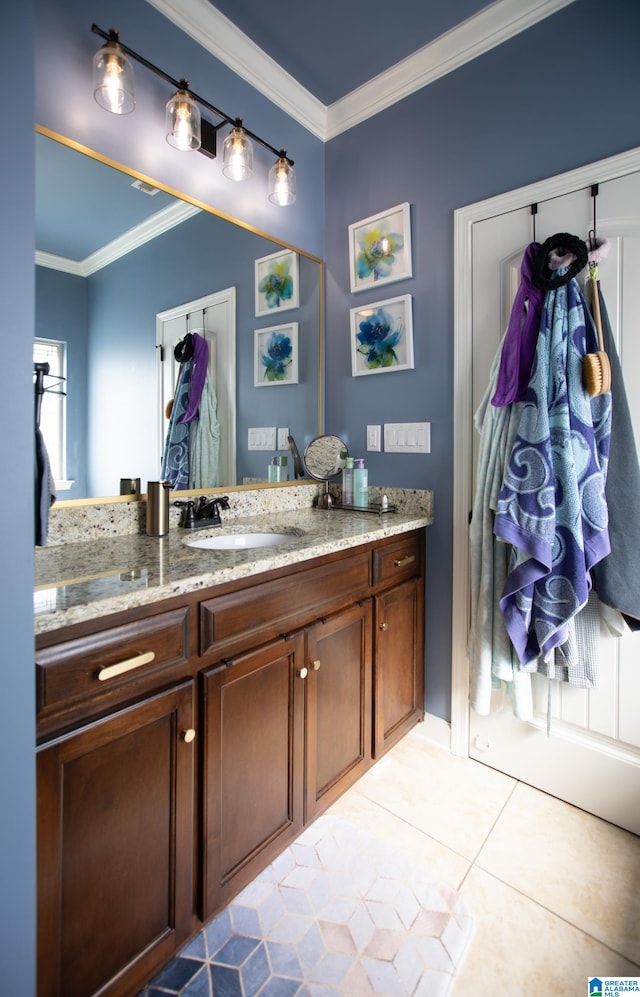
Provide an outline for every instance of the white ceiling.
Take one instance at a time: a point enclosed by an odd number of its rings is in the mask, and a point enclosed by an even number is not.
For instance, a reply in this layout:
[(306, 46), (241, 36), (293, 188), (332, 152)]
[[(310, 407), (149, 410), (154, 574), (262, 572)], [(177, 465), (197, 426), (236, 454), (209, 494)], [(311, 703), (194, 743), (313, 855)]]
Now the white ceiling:
[[(308, 0), (276, 5), (260, 0), (221, 0), (216, 7), (208, 0), (147, 0), (155, 8), (319, 138), (326, 141), (466, 63), (569, 4), (575, 0), (496, 0), (488, 5), (479, 0), (416, 0), (328, 0), (312, 6)], [(341, 94), (328, 105), (318, 95)], [(387, 65), (389, 54), (402, 55), (400, 61)], [(431, 32), (440, 28), (442, 32), (433, 38)], [(356, 88), (343, 92), (356, 81)], [(357, 71), (351, 64), (358, 60)]]

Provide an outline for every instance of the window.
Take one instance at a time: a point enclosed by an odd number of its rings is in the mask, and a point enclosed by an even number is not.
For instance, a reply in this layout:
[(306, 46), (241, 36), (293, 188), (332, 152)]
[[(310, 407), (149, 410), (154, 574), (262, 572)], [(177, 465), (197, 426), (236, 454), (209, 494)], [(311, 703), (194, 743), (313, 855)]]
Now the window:
[(66, 396), (65, 392), (66, 364), (66, 344), (62, 342), (36, 339), (34, 343), (33, 363), (49, 363), (49, 374), (44, 377), (45, 392), (42, 398), (40, 417), (40, 426), (45, 442), (53, 476), (57, 487), (64, 487), (66, 476)]

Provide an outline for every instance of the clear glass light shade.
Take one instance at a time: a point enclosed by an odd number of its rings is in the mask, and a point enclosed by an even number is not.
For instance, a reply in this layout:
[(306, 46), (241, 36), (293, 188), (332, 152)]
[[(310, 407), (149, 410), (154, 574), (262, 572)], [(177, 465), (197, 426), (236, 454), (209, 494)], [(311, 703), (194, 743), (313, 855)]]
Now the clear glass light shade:
[(193, 98), (185, 90), (179, 90), (168, 102), (166, 106), (166, 140), (173, 147), (181, 151), (198, 150), (201, 145), (201, 117), (199, 107)]
[(114, 41), (110, 41), (97, 51), (93, 59), (94, 73), (94, 97), (97, 103), (106, 110), (116, 114), (127, 114), (134, 110), (135, 102), (133, 68), (130, 61), (118, 43)]
[(296, 200), (296, 179), (294, 170), (286, 158), (280, 157), (269, 170), (268, 191), (268, 199), (273, 203), (282, 206), (292, 205)]
[(253, 174), (253, 146), (243, 129), (236, 125), (226, 138), (223, 144), (223, 161), (222, 172), (227, 178), (237, 181), (248, 180)]

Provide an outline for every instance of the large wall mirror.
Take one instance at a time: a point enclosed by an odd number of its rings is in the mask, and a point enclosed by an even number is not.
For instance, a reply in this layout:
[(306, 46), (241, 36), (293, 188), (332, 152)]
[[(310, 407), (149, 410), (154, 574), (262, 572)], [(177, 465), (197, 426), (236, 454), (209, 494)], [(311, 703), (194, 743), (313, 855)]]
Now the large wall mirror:
[[(159, 362), (158, 336), (161, 325), (174, 337), (198, 330), (210, 320), (207, 302), (225, 303), (219, 311), (226, 323), (220, 334), (233, 336), (232, 348), (220, 350), (220, 364), (230, 362), (235, 369), (224, 372), (233, 410), (225, 416), (232, 428), (224, 479), (211, 485), (225, 487), (267, 479), (267, 467), (276, 451), (248, 450), (249, 428), (288, 429), (301, 448), (322, 431), (322, 261), (199, 205), (42, 128), (36, 128), (36, 341), (45, 354), (48, 348), (61, 355), (63, 382), (45, 381), (54, 404), (62, 404), (61, 442), (66, 459), (57, 501), (104, 498), (119, 495), (121, 478), (140, 479), (143, 492), (147, 481), (159, 479), (167, 420), (163, 410), (173, 373)], [(256, 262), (285, 249), (294, 250), (298, 265), (299, 296), (296, 308), (266, 307), (256, 316)], [(297, 342), (297, 381), (265, 384), (256, 375), (256, 351), (266, 342), (260, 331), (294, 325)]]

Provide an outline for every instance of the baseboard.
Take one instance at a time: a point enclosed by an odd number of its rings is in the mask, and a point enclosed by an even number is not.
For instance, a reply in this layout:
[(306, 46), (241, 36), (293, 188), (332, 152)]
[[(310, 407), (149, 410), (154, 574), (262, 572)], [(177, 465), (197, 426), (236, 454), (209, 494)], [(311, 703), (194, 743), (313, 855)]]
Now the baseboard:
[(431, 743), (451, 752), (451, 727), (450, 723), (432, 714), (425, 713), (423, 722), (419, 723), (413, 728), (413, 732)]

